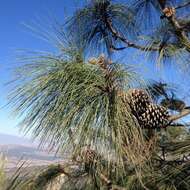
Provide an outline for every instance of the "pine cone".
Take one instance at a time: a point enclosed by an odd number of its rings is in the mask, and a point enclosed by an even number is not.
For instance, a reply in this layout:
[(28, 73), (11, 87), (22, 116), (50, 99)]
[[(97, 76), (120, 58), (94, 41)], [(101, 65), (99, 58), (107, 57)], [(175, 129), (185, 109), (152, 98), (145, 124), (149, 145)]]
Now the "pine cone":
[(168, 18), (173, 16), (173, 14), (174, 16), (176, 11), (174, 7), (167, 7), (163, 9), (163, 11), (164, 15)]
[(95, 162), (97, 158), (98, 157), (96, 152), (88, 147), (86, 149), (82, 151), (82, 155), (81, 155), (84, 162), (84, 163), (89, 164), (93, 164), (93, 162)]
[(131, 108), (133, 114), (137, 117), (138, 117), (144, 113), (147, 109), (147, 108), (151, 103), (152, 102), (150, 97), (148, 93), (145, 90), (141, 89), (133, 89), (128, 92), (129, 98), (129, 104)]
[(145, 112), (138, 118), (137, 118), (141, 127), (144, 128), (162, 128), (167, 127), (168, 123), (169, 125), (169, 119), (168, 121), (169, 115), (167, 109), (161, 106), (153, 104), (150, 104), (147, 108)]

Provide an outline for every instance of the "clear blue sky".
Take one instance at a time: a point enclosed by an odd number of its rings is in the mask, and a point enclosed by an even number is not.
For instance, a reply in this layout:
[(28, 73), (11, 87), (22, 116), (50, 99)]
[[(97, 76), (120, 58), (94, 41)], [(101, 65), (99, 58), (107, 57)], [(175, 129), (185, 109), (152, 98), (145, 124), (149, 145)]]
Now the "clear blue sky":
[[(11, 116), (11, 110), (3, 106), (7, 103), (6, 97), (8, 91), (4, 84), (11, 78), (9, 69), (14, 67), (15, 61), (16, 49), (23, 48), (23, 49), (40, 50), (52, 50), (50, 45), (47, 44), (47, 43), (36, 38), (24, 27), (23, 23), (30, 23), (38, 18), (42, 18), (42, 22), (44, 18), (48, 18), (48, 15), (51, 14), (55, 16), (59, 21), (64, 21), (66, 16), (71, 15), (74, 9), (78, 6), (81, 1), (73, 0), (72, 1), (66, 0), (0, 0), (0, 52), (0, 108), (0, 133), (14, 134), (18, 136), (18, 128), (16, 128), (17, 120)], [(167, 81), (175, 83), (177, 80), (184, 84), (184, 86), (187, 86), (187, 79), (183, 77), (176, 77), (175, 73), (171, 71), (166, 73), (162, 71), (159, 75), (150, 63), (147, 68), (144, 72), (147, 78), (152, 78), (156, 77), (161, 78), (167, 78)], [(140, 56), (139, 59), (135, 61), (139, 63), (138, 67), (141, 67), (142, 60)], [(129, 62), (132, 62), (133, 58), (132, 56), (127, 58)], [(125, 60), (125, 52), (123, 56)]]

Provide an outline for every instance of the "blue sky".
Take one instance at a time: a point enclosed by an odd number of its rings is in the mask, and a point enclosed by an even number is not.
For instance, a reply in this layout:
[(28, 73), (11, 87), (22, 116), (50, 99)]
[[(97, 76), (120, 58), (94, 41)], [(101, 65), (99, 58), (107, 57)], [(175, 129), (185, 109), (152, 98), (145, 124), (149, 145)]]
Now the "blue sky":
[[(10, 80), (11, 76), (10, 68), (12, 70), (15, 66), (15, 62), (16, 50), (22, 48), (20, 49), (42, 50), (53, 51), (52, 47), (47, 43), (38, 39), (27, 30), (23, 23), (31, 23), (36, 20), (42, 20), (48, 18), (48, 15), (52, 15), (56, 17), (60, 22), (64, 22), (65, 18), (72, 13), (81, 1), (73, 0), (72, 1), (66, 0), (0, 0), (1, 3), (0, 8), (0, 27), (1, 25), (0, 34), (0, 99), (0, 133), (5, 133), (10, 134), (19, 135), (18, 129), (15, 124), (19, 123), (17, 119), (11, 116), (11, 109), (6, 107), (8, 90), (4, 84)], [(163, 78), (170, 82), (174, 83), (177, 81), (182, 84), (186, 87), (188, 84), (188, 77), (177, 76), (171, 67), (168, 72), (161, 71), (157, 68), (153, 67), (153, 64), (146, 64), (149, 66), (142, 73), (148, 78)], [(137, 67), (141, 67), (144, 61), (140, 55), (138, 59), (132, 55), (126, 59), (131, 63), (135, 60)], [(126, 61), (124, 52), (123, 56)]]

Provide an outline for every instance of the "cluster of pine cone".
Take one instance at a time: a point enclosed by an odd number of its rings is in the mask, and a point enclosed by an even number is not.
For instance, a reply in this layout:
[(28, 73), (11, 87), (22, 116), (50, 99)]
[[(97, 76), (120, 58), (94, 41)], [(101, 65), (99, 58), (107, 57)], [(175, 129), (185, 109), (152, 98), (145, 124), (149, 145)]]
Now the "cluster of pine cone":
[(169, 114), (166, 108), (164, 107), (153, 103), (150, 96), (149, 95), (145, 90), (141, 89), (131, 89), (133, 90), (129, 90), (127, 94), (128, 103), (132, 111), (132, 113), (136, 118), (138, 121), (138, 122), (142, 128), (154, 129), (157, 128), (163, 128), (167, 126), (168, 126), (169, 122), (168, 117), (169, 119)]

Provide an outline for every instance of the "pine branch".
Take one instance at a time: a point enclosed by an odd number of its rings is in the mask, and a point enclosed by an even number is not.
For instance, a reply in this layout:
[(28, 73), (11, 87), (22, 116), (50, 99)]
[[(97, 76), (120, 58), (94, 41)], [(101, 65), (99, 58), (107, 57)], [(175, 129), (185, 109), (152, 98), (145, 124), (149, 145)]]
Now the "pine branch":
[(178, 166), (186, 163), (189, 162), (189, 159), (185, 156), (184, 155), (182, 159), (168, 160), (162, 159), (160, 156), (159, 159), (154, 159), (159, 162), (160, 162), (161, 165), (168, 165), (173, 167), (177, 167)]
[(117, 185), (113, 185), (112, 183), (104, 174), (100, 173), (99, 176), (102, 181), (107, 185), (108, 189), (109, 190), (126, 190), (126, 189), (122, 187)]
[(180, 119), (190, 114), (190, 109), (185, 109), (183, 110), (178, 114), (170, 116), (169, 120), (172, 122), (176, 120)]
[[(180, 24), (175, 16), (175, 10), (177, 10), (173, 7), (167, 7), (163, 9), (162, 10), (164, 14), (164, 17), (162, 16), (161, 18), (167, 18), (167, 19), (171, 24), (173, 27), (175, 31), (174, 31), (176, 35), (180, 41), (189, 53), (190, 51), (190, 40), (186, 34), (185, 30), (184, 29)], [(161, 7), (163, 7), (159, 0), (158, 0), (158, 4), (159, 3)]]
[(190, 125), (190, 123), (184, 123), (186, 124), (178, 123), (174, 123), (169, 125), (172, 127), (189, 127)]
[[(140, 50), (143, 51), (159, 51), (160, 49), (160, 47), (158, 46), (153, 47), (149, 47), (141, 45), (135, 43), (130, 41), (119, 33), (113, 26), (111, 20), (108, 19), (110, 18), (105, 18), (105, 23), (108, 28), (112, 34), (115, 38), (120, 40), (129, 47), (135, 48)], [(177, 36), (188, 52), (190, 52), (190, 41), (183, 27), (181, 27), (177, 19), (176, 19), (174, 14), (171, 16), (166, 16), (164, 12), (164, 18), (165, 16), (172, 25), (174, 27), (176, 36)], [(163, 11), (165, 7), (165, 1), (163, 0), (158, 0), (158, 1)], [(190, 3), (190, 2), (189, 2), (172, 9), (174, 9), (175, 10), (181, 8), (182, 8), (189, 5)], [(125, 47), (119, 48), (113, 47), (109, 47), (112, 48), (114, 50), (121, 50), (125, 49)]]
[(111, 44), (110, 49), (118, 51), (126, 49), (128, 47), (115, 47), (113, 44), (112, 46)]
[(136, 44), (132, 42), (131, 42), (121, 35), (113, 26), (110, 20), (106, 19), (105, 18), (105, 22), (108, 28), (112, 34), (115, 38), (120, 40), (128, 46), (126, 47), (130, 47), (138, 49), (144, 51), (158, 51), (159, 49), (159, 47), (149, 47), (141, 45)]
[(162, 9), (164, 9), (166, 4), (166, 0), (158, 0), (159, 3)]
[(182, 4), (174, 8), (177, 9), (184, 8), (188, 6), (190, 6), (190, 0), (189, 2)]
[(174, 27), (176, 36), (178, 37), (181, 42), (185, 47), (188, 52), (190, 52), (190, 41), (187, 35), (186, 34), (185, 29), (184, 31), (183, 27), (181, 27), (177, 19), (173, 16), (169, 18), (168, 19), (172, 25)]

